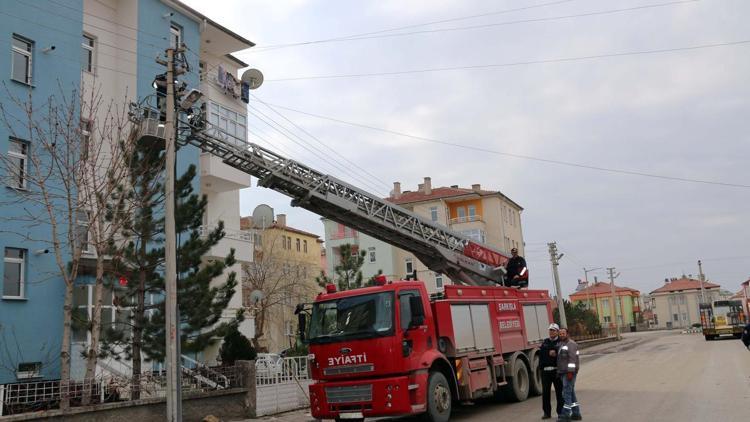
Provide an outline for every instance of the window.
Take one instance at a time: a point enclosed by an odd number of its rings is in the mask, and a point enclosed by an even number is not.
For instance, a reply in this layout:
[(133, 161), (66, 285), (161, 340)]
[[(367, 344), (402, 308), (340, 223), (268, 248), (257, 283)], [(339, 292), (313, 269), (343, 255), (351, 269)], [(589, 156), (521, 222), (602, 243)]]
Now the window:
[(685, 304), (686, 302), (684, 294), (683, 296), (682, 294), (679, 298), (679, 303), (681, 304)]
[(31, 84), (32, 80), (32, 56), (33, 42), (22, 37), (14, 34), (12, 41), (12, 73), (11, 78), (16, 81), (26, 84)]
[(77, 224), (76, 238), (80, 245), (82, 253), (92, 253), (92, 249), (89, 240), (89, 235), (90, 215), (88, 211), (77, 211), (76, 216), (76, 226)]
[(89, 120), (85, 119), (81, 119), (80, 125), (81, 137), (81, 150), (80, 152), (82, 161), (88, 159), (88, 152), (90, 148), (91, 144), (91, 134), (93, 126), (93, 122)]
[(407, 258), (405, 262), (406, 275), (409, 276), (413, 274), (414, 270), (413, 260), (409, 258)]
[(466, 211), (465, 207), (461, 206), (456, 209), (459, 222), (464, 221), (465, 221), (466, 215)]
[(438, 221), (438, 208), (434, 206), (432, 207), (430, 207), (430, 213), (431, 221), (436, 222)]
[(485, 234), (484, 230), (478, 229), (473, 229), (469, 230), (465, 230), (459, 232), (473, 241), (484, 243), (485, 241)]
[(81, 47), (82, 47), (81, 65), (83, 70), (87, 72), (94, 73), (94, 63), (95, 55), (94, 57), (95, 47), (95, 37), (85, 34), (83, 34)]
[(376, 248), (374, 247), (370, 247), (368, 248), (369, 262), (372, 263), (376, 262)]
[(308, 252), (308, 247), (307, 240), (303, 240), (303, 252), (306, 253)]
[(679, 316), (676, 312), (674, 315), (673, 313), (673, 321), (679, 321)]
[(475, 205), (469, 205), (468, 208), (468, 220), (473, 222), (476, 216), (476, 209)]
[(16, 375), (16, 379), (24, 379), (41, 378), (41, 372), (42, 362), (24, 362), (18, 364)]
[(287, 237), (287, 249), (291, 250), (292, 248), (292, 241), (291, 237)]
[(683, 322), (687, 322), (688, 320), (688, 314), (686, 313), (682, 313), (682, 320)]
[(435, 273), (435, 276), (436, 288), (439, 289), (443, 288), (443, 275), (440, 273)]
[(27, 189), (27, 183), (28, 153), (29, 145), (27, 142), (13, 138), (9, 138), (9, 149), (8, 153), (9, 157), (10, 165), (9, 185), (11, 187), (22, 189)]
[(602, 309), (608, 309), (609, 307), (609, 300), (607, 299), (602, 299), (601, 303), (602, 307)]
[(6, 247), (4, 257), (4, 269), (3, 276), (4, 280), (3, 287), (3, 298), (13, 298), (17, 299), (24, 298), (25, 282), (25, 264), (26, 250), (17, 248)]
[(610, 316), (604, 316), (603, 319), (605, 323), (607, 323), (611, 322), (611, 320)]
[[(102, 332), (112, 328), (123, 331), (127, 337), (132, 326), (131, 317), (131, 311), (128, 306), (123, 306), (123, 303), (129, 300), (126, 288), (116, 285), (114, 287), (104, 288), (102, 298), (101, 316)], [(89, 284), (74, 285), (73, 304), (74, 309), (73, 318), (72, 343), (85, 343), (89, 341), (90, 330), (88, 324), (94, 311), (93, 294), (94, 286)], [(145, 303), (149, 309), (157, 300), (153, 295), (147, 294), (145, 298)], [(151, 309), (146, 312), (147, 319), (152, 316), (156, 309)]]
[(288, 336), (294, 336), (294, 330), (292, 322), (287, 320), (284, 324), (285, 328), (285, 335)]
[(231, 136), (244, 141), (246, 140), (247, 131), (246, 124), (246, 115), (242, 113), (238, 113), (213, 102), (210, 102), (208, 118), (209, 123), (213, 125), (223, 132)]
[(182, 38), (181, 34), (182, 30), (180, 26), (174, 23), (170, 24), (170, 47), (176, 48), (180, 46), (182, 42)]
[(412, 317), (412, 312), (410, 304), (410, 298), (415, 297), (420, 298), (419, 292), (415, 290), (409, 290), (399, 293), (400, 317), (400, 325), (402, 330), (407, 330), (411, 321)]
[(296, 238), (296, 251), (299, 252), (301, 251), (301, 240), (298, 238)]
[(510, 214), (510, 222), (511, 226), (515, 226), (515, 212), (514, 210), (510, 210), (509, 212)]

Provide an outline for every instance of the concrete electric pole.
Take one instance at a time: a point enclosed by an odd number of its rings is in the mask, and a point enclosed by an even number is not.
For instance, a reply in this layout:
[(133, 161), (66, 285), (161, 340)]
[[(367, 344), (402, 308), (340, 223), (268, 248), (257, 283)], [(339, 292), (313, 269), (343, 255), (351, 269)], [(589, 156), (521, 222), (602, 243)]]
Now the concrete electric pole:
[(614, 274), (615, 268), (611, 267), (606, 269), (609, 273), (609, 277), (611, 284), (611, 310), (610, 315), (614, 322), (615, 326), (617, 340), (620, 340), (620, 331), (619, 322), (617, 317), (616, 294), (614, 279), (618, 277), (620, 273)]
[(701, 299), (701, 303), (704, 304), (706, 303), (705, 296), (704, 288), (705, 276), (702, 269), (702, 265), (701, 260), (698, 260), (699, 275), (700, 283)]
[(553, 273), (554, 277), (560, 321), (561, 328), (567, 328), (567, 323), (564, 305), (564, 301), (562, 295), (559, 278), (558, 271), (559, 259), (562, 258), (563, 254), (557, 254), (557, 247), (555, 242), (548, 243), (548, 244)]
[(177, 313), (177, 263), (175, 209), (175, 163), (176, 159), (175, 142), (175, 112), (176, 108), (174, 93), (174, 63), (175, 49), (171, 47), (167, 50), (167, 70), (166, 79), (167, 87), (165, 133), (166, 162), (165, 171), (165, 289), (166, 358), (167, 386), (166, 398), (167, 410), (167, 422), (182, 422), (181, 405), (181, 366), (179, 352), (179, 343)]

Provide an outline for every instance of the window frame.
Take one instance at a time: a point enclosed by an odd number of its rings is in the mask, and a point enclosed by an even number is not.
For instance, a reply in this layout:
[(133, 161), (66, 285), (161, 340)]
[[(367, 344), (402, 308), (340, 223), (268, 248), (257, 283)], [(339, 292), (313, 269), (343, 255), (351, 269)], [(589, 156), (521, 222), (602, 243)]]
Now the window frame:
[[(15, 33), (12, 35), (11, 50), (12, 54), (11, 61), (11, 80), (27, 85), (32, 85), (33, 59), (34, 41)], [(17, 79), (14, 73), (15, 65), (15, 52), (26, 57), (26, 71), (25, 80)], [(27, 45), (28, 50), (24, 50), (16, 46), (13, 41), (18, 41)]]
[[(26, 298), (25, 294), (26, 270), (26, 260), (28, 256), (28, 250), (22, 248), (10, 247), (4, 247), (4, 267), (3, 282), (2, 299), (9, 300), (25, 300)], [(19, 264), (20, 267), (18, 283), (19, 287), (18, 289), (19, 293), (18, 296), (6, 295), (5, 290), (5, 265), (9, 263), (12, 264)], [(13, 249), (21, 252), (21, 258), (10, 257), (6, 256), (8, 249)]]
[[(87, 210), (78, 210), (76, 216), (76, 228), (79, 229), (84, 227), (86, 228), (85, 235), (85, 240), (81, 247), (81, 251), (82, 255), (91, 255), (95, 252), (91, 244), (90, 234), (91, 216), (91, 212)], [(78, 238), (81, 232), (77, 232), (77, 239), (80, 241)], [(85, 214), (85, 219), (81, 217)]]
[(296, 238), (296, 243), (295, 241), (296, 246), (296, 250), (297, 252), (301, 252), (301, 242), (300, 238)]
[(376, 255), (376, 248), (374, 247), (368, 247), (368, 254), (369, 262), (371, 263), (375, 263), (377, 258)]
[(27, 173), (28, 175), (28, 162), (30, 143), (21, 139), (13, 137), (9, 137), (9, 145), (14, 143), (20, 145), (23, 152), (19, 153), (14, 151), (9, 147), (8, 152), (8, 156), (17, 159), (21, 160), (22, 168), (18, 175), (12, 175), (14, 179), (18, 176), (18, 185), (12, 185), (11, 188), (24, 190), (28, 190)]
[(81, 45), (82, 51), (84, 50), (88, 52), (88, 58), (87, 56), (88, 63), (82, 63), (82, 70), (87, 73), (96, 74), (96, 48), (97, 42), (96, 38), (92, 35), (87, 33), (83, 33)]
[(304, 239), (303, 242), (303, 251), (304, 253), (308, 253), (308, 243), (306, 239)]
[(405, 258), (405, 265), (406, 275), (409, 276), (413, 274), (415, 268), (414, 267), (414, 263), (413, 259), (409, 258)]
[(443, 274), (439, 273), (435, 273), (435, 281), (436, 287), (437, 289), (441, 289), (444, 287), (444, 283)]
[(429, 208), (431, 220), (433, 222), (437, 222), (438, 220), (438, 207), (436, 206), (434, 206)]
[[(169, 40), (171, 48), (178, 48), (182, 41), (182, 26), (174, 22), (170, 22), (169, 34), (170, 36)], [(177, 38), (176, 39), (176, 46), (173, 42), (173, 37)]]

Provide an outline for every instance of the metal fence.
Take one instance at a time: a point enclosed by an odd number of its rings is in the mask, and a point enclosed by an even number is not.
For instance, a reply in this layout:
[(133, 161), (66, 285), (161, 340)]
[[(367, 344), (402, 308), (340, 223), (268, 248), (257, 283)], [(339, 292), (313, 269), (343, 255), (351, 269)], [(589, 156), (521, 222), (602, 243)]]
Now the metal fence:
[(307, 356), (291, 357), (281, 358), (277, 360), (256, 360), (256, 386), (277, 384), (290, 383), (309, 379), (308, 368), (308, 360)]
[[(145, 398), (166, 397), (166, 371), (145, 372), (137, 377), (126, 377), (108, 374), (92, 379), (63, 383), (59, 381), (43, 381), (0, 385), (0, 416), (59, 408), (61, 399), (68, 398), (71, 407), (92, 404), (126, 401)], [(241, 366), (211, 367), (197, 365), (192, 368), (182, 368), (182, 392), (210, 391), (242, 387), (245, 383)]]

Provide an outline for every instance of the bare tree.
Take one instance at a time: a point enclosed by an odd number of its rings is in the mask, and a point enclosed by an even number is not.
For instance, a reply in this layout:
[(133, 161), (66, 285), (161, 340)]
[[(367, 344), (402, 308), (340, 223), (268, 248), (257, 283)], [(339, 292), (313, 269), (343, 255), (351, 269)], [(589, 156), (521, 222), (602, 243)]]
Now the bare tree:
[(308, 263), (297, 260), (291, 252), (291, 245), (286, 249), (286, 238), (277, 230), (266, 230), (261, 232), (261, 246), (256, 252), (252, 263), (244, 264), (242, 272), (243, 294), (243, 305), (253, 312), (255, 321), (255, 335), (251, 340), (254, 348), (259, 351), (263, 351), (262, 340), (267, 335), (267, 327), (271, 320), (281, 318), (282, 314), (291, 315), (296, 302), (312, 295), (315, 289), (311, 286), (310, 279), (317, 269)]
[[(121, 142), (120, 135), (126, 132), (127, 120), (123, 111), (111, 104), (105, 112), (100, 114), (101, 96), (94, 92), (85, 97), (82, 92), (74, 89), (67, 93), (60, 86), (59, 95), (46, 98), (43, 104), (35, 104), (31, 92), (25, 100), (14, 95), (5, 87), (7, 103), (0, 103), (0, 119), (11, 135), (11, 149), (18, 154), (0, 155), (0, 167), (3, 171), (6, 185), (12, 188), (0, 203), (8, 212), (4, 212), (2, 218), (13, 221), (11, 233), (25, 241), (44, 246), (53, 254), (56, 270), (54, 276), (59, 277), (65, 285), (62, 323), (63, 327), (60, 345), (61, 409), (69, 408), (70, 360), (74, 285), (85, 266), (85, 261), (95, 256), (97, 302), (91, 327), (92, 339), (98, 342), (101, 320), (101, 289), (104, 278), (104, 267), (108, 245), (114, 242), (114, 232), (106, 221), (113, 205), (111, 201), (124, 166), (111, 146), (112, 142)], [(87, 353), (87, 375), (89, 365), (96, 366), (96, 344), (93, 340)], [(31, 227), (44, 228), (45, 236), (34, 236)], [(98, 126), (91, 126), (94, 115), (99, 118)], [(87, 115), (92, 118), (81, 119)]]

